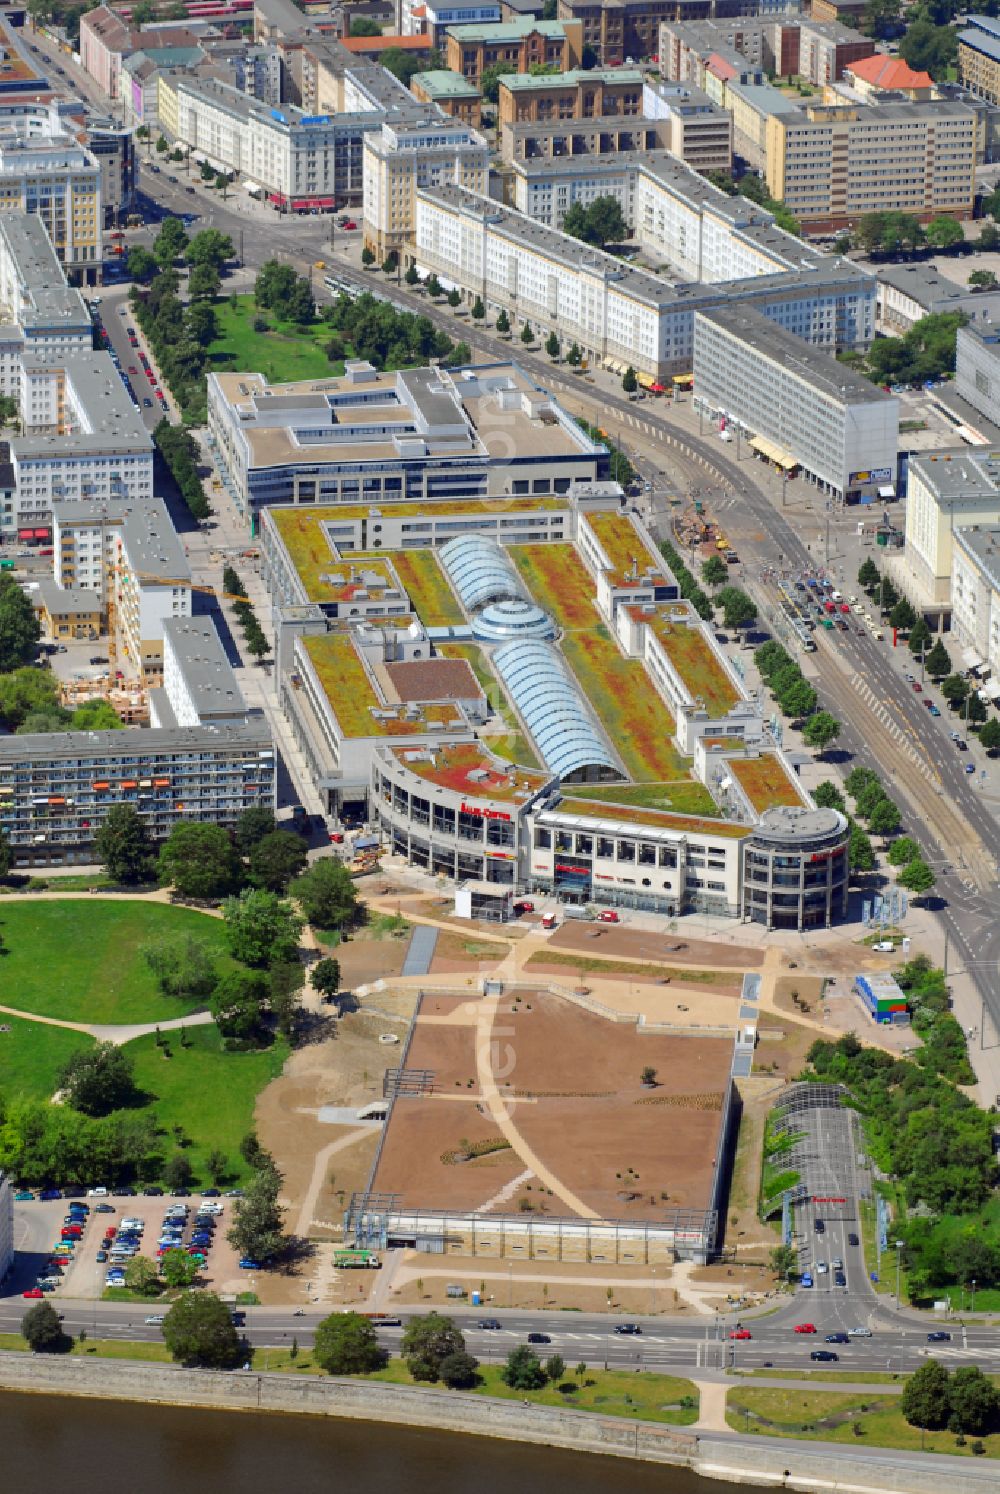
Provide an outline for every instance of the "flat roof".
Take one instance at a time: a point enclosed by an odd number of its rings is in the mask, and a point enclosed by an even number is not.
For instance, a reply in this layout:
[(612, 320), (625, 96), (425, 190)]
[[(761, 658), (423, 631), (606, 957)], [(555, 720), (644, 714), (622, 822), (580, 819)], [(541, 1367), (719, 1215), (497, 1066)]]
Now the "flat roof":
[[(609, 85), (634, 86), (642, 85), (645, 76), (639, 69), (623, 68), (598, 68), (593, 70), (573, 69), (562, 73), (546, 74), (502, 74), (499, 80), (501, 86), (515, 92), (544, 90), (553, 87), (571, 88), (598, 83)], [(451, 34), (456, 36), (461, 29), (452, 27)]]
[(49, 434), (20, 436), (12, 439), (11, 446), (16, 459), (50, 455), (55, 451), (105, 453), (110, 451), (134, 454), (152, 453), (153, 443), (140, 412), (132, 402), (108, 352), (80, 347), (47, 356), (37, 351), (22, 353), (22, 366), (25, 371), (62, 370), (83, 412), (84, 428), (69, 435)]
[(388, 704), (377, 689), (356, 645), (354, 633), (349, 630), (318, 635), (306, 635), (297, 640), (305, 652), (345, 737), (350, 738), (406, 737), (423, 736), (439, 726), (457, 733), (467, 729), (465, 717), (458, 707), (449, 702), (424, 702), (417, 704)]
[(51, 614), (86, 615), (102, 612), (102, 597), (95, 591), (79, 587), (60, 587), (54, 579), (46, 578), (38, 582), (34, 589), (29, 591), (29, 598), (33, 600), (37, 598)]
[(929, 262), (920, 264), (879, 265), (876, 272), (878, 281), (914, 298), (917, 302), (924, 306), (947, 301), (965, 301), (975, 293), (968, 285), (961, 285), (943, 276), (935, 264)]
[(633, 579), (633, 570), (637, 568), (639, 578), (651, 571), (666, 579), (669, 573), (664, 561), (647, 543), (628, 513), (619, 511), (595, 511), (585, 514), (585, 520), (595, 535), (610, 562), (616, 584), (623, 585)]
[(744, 345), (762, 358), (780, 364), (784, 371), (809, 384), (811, 389), (843, 405), (867, 404), (889, 401), (895, 397), (824, 352), (782, 328), (751, 306), (743, 304), (696, 310), (695, 346), (697, 360), (697, 329), (699, 320), (704, 320)]
[(175, 580), (182, 584), (190, 584), (190, 569), (181, 538), (175, 529), (164, 501), (157, 496), (141, 499), (55, 500), (51, 509), (54, 523), (63, 528), (105, 523), (121, 527), (123, 543), (130, 563), (142, 580), (169, 584)]
[(713, 649), (705, 638), (698, 619), (681, 603), (653, 607), (634, 606), (629, 610), (634, 619), (650, 627), (685, 687), (696, 703), (699, 697), (711, 717), (726, 715), (742, 698)]
[(568, 797), (560, 800), (558, 804), (545, 810), (545, 815), (556, 814), (590, 822), (600, 822), (605, 829), (613, 831), (615, 822), (620, 823), (624, 831), (634, 833), (636, 826), (678, 834), (691, 833), (714, 835), (724, 838), (744, 838), (752, 832), (752, 827), (730, 821), (683, 815), (649, 809), (633, 805), (619, 805), (606, 800), (596, 801)]
[(731, 758), (727, 760), (726, 769), (734, 776), (755, 810), (759, 813), (781, 806), (802, 806), (804, 796), (790, 776), (778, 755), (772, 752), (764, 752), (754, 758)]
[(538, 20), (531, 16), (508, 22), (490, 22), (448, 26), (447, 32), (461, 43), (517, 41), (533, 33), (552, 39), (565, 37), (565, 27), (563, 22), (556, 20)]
[(472, 797), (490, 799), (517, 805), (525, 803), (552, 783), (552, 775), (527, 769), (518, 765), (509, 769), (480, 742), (475, 741), (420, 748), (391, 748), (394, 757), (408, 770), (430, 784)]
[(975, 561), (995, 589), (1000, 590), (1000, 525), (958, 526), (954, 531), (954, 543)]
[(261, 718), (248, 721), (207, 726), (167, 728), (133, 728), (85, 732), (67, 732), (5, 736), (0, 739), (0, 775), (9, 766), (23, 762), (41, 766), (48, 760), (107, 758), (111, 760), (180, 752), (217, 751), (224, 747), (273, 751), (273, 739), (269, 728)]
[(443, 98), (477, 98), (481, 96), (480, 89), (471, 81), (452, 71), (445, 69), (432, 69), (415, 74), (411, 82), (411, 88), (415, 84), (432, 99)]
[(68, 326), (91, 327), (91, 318), (79, 290), (69, 287), (45, 226), (37, 215), (12, 210), (0, 215), (0, 232), (6, 240), (9, 259), (16, 266), (22, 294), (28, 298), (29, 306), (6, 308), (23, 327), (31, 329), (40, 324), (64, 328)]
[(987, 448), (973, 450), (964, 445), (953, 450), (913, 454), (908, 462), (912, 490), (912, 476), (919, 476), (941, 501), (960, 503), (964, 501), (975, 503), (992, 499), (1000, 502), (1000, 451)]
[(228, 714), (245, 713), (246, 705), (232, 668), (226, 656), (214, 621), (207, 616), (170, 618), (163, 621), (164, 642), (169, 644), (186, 687), (200, 716), (224, 712)]

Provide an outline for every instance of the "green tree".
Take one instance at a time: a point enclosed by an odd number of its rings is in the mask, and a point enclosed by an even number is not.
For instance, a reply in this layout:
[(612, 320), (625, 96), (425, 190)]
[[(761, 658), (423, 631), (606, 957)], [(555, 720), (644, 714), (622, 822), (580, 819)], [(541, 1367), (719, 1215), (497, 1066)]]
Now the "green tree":
[(29, 597), (9, 572), (0, 574), (0, 672), (7, 674), (28, 664), (33, 657), (42, 631)]
[(867, 556), (858, 571), (858, 583), (867, 591), (871, 590), (880, 582), (880, 574), (872, 558)]
[(520, 337), (523, 344), (530, 345), (534, 340), (534, 333), (529, 322), (525, 321), (521, 330)]
[(371, 16), (359, 15), (351, 18), (349, 34), (352, 37), (373, 37), (382, 35), (382, 28)]
[(322, 997), (329, 1000), (336, 996), (340, 989), (341, 973), (339, 962), (334, 958), (326, 957), (313, 964), (311, 971), (311, 983), (314, 989), (319, 992)]
[[(420, 277), (415, 263), (411, 263), (407, 269), (403, 277), (406, 284), (411, 287), (415, 287), (419, 283)], [(475, 310), (472, 314), (475, 315)]]
[(991, 756), (1000, 750), (1000, 720), (992, 716), (982, 727), (979, 734), (979, 741)]
[(186, 1289), (192, 1286), (198, 1276), (200, 1268), (196, 1260), (181, 1248), (172, 1248), (167, 1250), (161, 1258), (160, 1269), (165, 1284), (172, 1290)]
[(61, 1072), (60, 1085), (69, 1104), (88, 1116), (102, 1116), (130, 1103), (136, 1094), (132, 1059), (124, 1049), (111, 1042), (99, 1042), (91, 1048), (78, 1050), (68, 1059)]
[(218, 976), (214, 949), (207, 941), (189, 932), (181, 932), (141, 947), (140, 952), (145, 963), (154, 975), (161, 990), (165, 995), (186, 1000), (208, 1000), (215, 988)]
[(263, 1032), (263, 1008), (268, 999), (268, 984), (262, 972), (236, 969), (227, 973), (217, 982), (211, 1002), (212, 1015), (222, 1036), (238, 1044), (252, 1044), (258, 1042)]
[(951, 659), (941, 639), (938, 638), (929, 652), (925, 655), (924, 666), (927, 675), (934, 680), (939, 680), (951, 672)]
[(924, 617), (918, 616), (911, 628), (908, 636), (907, 645), (911, 653), (917, 658), (931, 646), (931, 631)]
[(219, 1147), (214, 1147), (208, 1153), (205, 1164), (207, 1172), (213, 1184), (217, 1186), (225, 1180), (229, 1171), (229, 1163), (226, 1155)]
[(945, 81), (957, 55), (958, 34), (953, 25), (946, 24), (938, 25), (923, 17), (912, 20), (900, 42), (899, 49), (900, 55), (910, 67), (919, 72), (928, 72), (935, 81)]
[(968, 697), (970, 690), (969, 682), (962, 676), (956, 673), (948, 675), (940, 684), (941, 693), (945, 700), (954, 708), (960, 706)]
[(217, 318), (214, 309), (206, 301), (195, 301), (191, 303), (185, 312), (184, 321), (185, 335), (194, 343), (200, 347), (206, 347), (215, 340), (218, 332)]
[(783, 689), (778, 696), (779, 703), (783, 712), (793, 720), (801, 720), (808, 716), (815, 710), (817, 703), (817, 692), (801, 675), (798, 679)]
[(221, 826), (207, 823), (183, 821), (175, 825), (169, 837), (160, 850), (157, 866), (161, 885), (171, 886), (183, 897), (213, 900), (229, 894), (240, 882), (240, 868), (231, 837)]
[(508, 334), (511, 330), (511, 326), (508, 314), (505, 309), (501, 308), (496, 321), (496, 331), (501, 334)]
[(908, 863), (899, 874), (898, 881), (900, 885), (918, 897), (924, 896), (931, 891), (936, 882), (936, 877), (933, 871), (922, 858), (918, 856)]
[(887, 860), (893, 867), (904, 866), (920, 854), (920, 848), (918, 843), (913, 837), (903, 836), (894, 841), (887, 853)]
[(277, 893), (285, 892), (290, 882), (303, 872), (308, 863), (308, 850), (303, 837), (291, 831), (276, 829), (260, 839), (250, 852), (249, 861), (250, 877), (255, 886)]
[(886, 838), (894, 834), (901, 824), (901, 814), (897, 805), (887, 798), (882, 798), (875, 807), (868, 819), (868, 825), (871, 833), (880, 835)]
[(889, 616), (890, 625), (894, 628), (904, 632), (913, 627), (917, 620), (917, 614), (907, 598), (901, 598), (893, 607)]
[(446, 1355), (439, 1363), (439, 1380), (451, 1389), (471, 1389), (480, 1383), (479, 1368), (479, 1361), (465, 1351)]
[(734, 586), (727, 586), (719, 591), (715, 599), (716, 604), (722, 608), (724, 624), (728, 628), (736, 629), (748, 626), (755, 621), (757, 614), (757, 607), (747, 593)]
[(464, 1336), (451, 1319), (436, 1312), (410, 1318), (403, 1335), (401, 1354), (413, 1379), (432, 1383), (439, 1380), (442, 1361), (453, 1355), (465, 1353)]
[(937, 1360), (929, 1359), (905, 1381), (899, 1403), (902, 1414), (908, 1423), (926, 1430), (933, 1430), (945, 1427), (950, 1413), (949, 1376), (947, 1369)]
[(379, 63), (395, 76), (408, 88), (413, 78), (418, 72), (443, 68), (444, 64), (439, 52), (434, 51), (421, 57), (400, 47), (388, 48), (380, 54)]
[(577, 343), (573, 342), (566, 356), (566, 360), (569, 365), (575, 368), (579, 367), (583, 360), (583, 356), (582, 351)]
[(124, 724), (111, 704), (106, 700), (95, 698), (81, 703), (71, 714), (69, 728), (74, 731), (123, 730)]
[(154, 864), (152, 842), (145, 824), (132, 804), (126, 803), (112, 806), (98, 827), (94, 840), (95, 854), (103, 866), (108, 877), (117, 883), (131, 884), (147, 881), (152, 875)]
[(629, 231), (617, 198), (609, 194), (597, 197), (586, 206), (579, 202), (572, 204), (563, 217), (561, 227), (563, 232), (602, 249), (609, 243), (619, 243), (628, 237)]
[(235, 250), (231, 236), (217, 229), (211, 227), (199, 231), (191, 239), (186, 251), (185, 257), (189, 265), (196, 267), (209, 266), (220, 274), (227, 260), (234, 258)]
[[(234, 836), (236, 846), (241, 855), (249, 856), (257, 844), (276, 830), (276, 821), (273, 811), (268, 807), (262, 805), (250, 807), (242, 812), (236, 824)], [(232, 589), (227, 585), (226, 590)]]
[(139, 1255), (130, 1260), (125, 1271), (125, 1286), (141, 1296), (154, 1296), (159, 1294), (161, 1284), (157, 1268), (149, 1258)]
[(866, 873), (874, 870), (875, 864), (874, 851), (869, 838), (857, 824), (852, 824), (848, 852), (850, 872), (855, 873)]
[(560, 341), (555, 331), (551, 331), (548, 336), (545, 346), (545, 350), (548, 356), (553, 359), (558, 359), (560, 352)]
[(174, 1360), (188, 1365), (212, 1368), (229, 1368), (239, 1359), (240, 1346), (229, 1308), (214, 1293), (186, 1291), (172, 1306), (166, 1315), (162, 1329), (164, 1340)]
[(981, 1436), (995, 1430), (1000, 1408), (1000, 1398), (993, 1383), (977, 1365), (965, 1365), (956, 1369), (951, 1376), (948, 1392), (949, 1412), (948, 1429), (966, 1435)]
[(153, 255), (161, 269), (169, 269), (186, 250), (189, 240), (182, 223), (177, 217), (167, 217), (163, 222), (154, 242)]
[(13, 863), (13, 854), (10, 842), (5, 833), (0, 829), (0, 882), (8, 877)]
[(129, 250), (126, 261), (127, 275), (134, 281), (145, 283), (150, 282), (160, 267), (157, 259), (148, 249), (140, 245), (135, 245)]
[(369, 1319), (356, 1312), (333, 1312), (316, 1326), (313, 1356), (317, 1364), (331, 1375), (362, 1375), (372, 1373), (384, 1367), (388, 1358), (387, 1352), (379, 1345), (375, 1327)]
[(963, 225), (949, 215), (937, 215), (927, 226), (925, 230), (926, 241), (933, 248), (944, 251), (952, 249), (964, 241)]
[(440, 283), (436, 274), (432, 272), (428, 278), (426, 284), (426, 289), (429, 295), (433, 298), (437, 298), (444, 294), (443, 288)]
[(547, 1382), (547, 1377), (537, 1355), (526, 1345), (519, 1345), (511, 1351), (501, 1372), (501, 1379), (509, 1388), (522, 1391), (542, 1389)]
[(726, 563), (717, 555), (713, 555), (701, 565), (701, 575), (704, 582), (713, 588), (717, 588), (727, 582), (729, 573)]
[(798, 1254), (795, 1247), (783, 1244), (775, 1247), (770, 1251), (769, 1259), (771, 1268), (775, 1275), (788, 1278), (797, 1271), (798, 1261)]
[(881, 786), (881, 781), (877, 773), (870, 769), (860, 766), (855, 766), (848, 775), (845, 782), (845, 786), (848, 793), (856, 802), (870, 785)]
[(272, 1015), (282, 1035), (290, 1039), (294, 1037), (295, 1027), (301, 1008), (301, 996), (305, 979), (305, 970), (300, 960), (273, 963), (268, 973), (269, 1001)]
[(996, 289), (999, 283), (996, 274), (989, 270), (974, 270), (968, 277), (968, 285), (974, 289), (991, 290)]
[(283, 1180), (282, 1176), (272, 1163), (255, 1171), (244, 1187), (243, 1197), (237, 1200), (233, 1223), (227, 1234), (227, 1240), (241, 1255), (267, 1265), (283, 1251), (288, 1241), (284, 1233), (284, 1210), (278, 1199)]
[(818, 750), (821, 756), (840, 734), (841, 725), (828, 711), (819, 711), (805, 722), (802, 733), (804, 742), (809, 746)]
[(555, 1354), (546, 1359), (544, 1367), (546, 1376), (550, 1383), (555, 1383), (563, 1379), (566, 1373), (566, 1364), (561, 1355)]
[(500, 78), (518, 71), (517, 66), (513, 63), (498, 63), (482, 70), (480, 81), (480, 87), (483, 99), (488, 102), (494, 104), (498, 104)]
[(988, 715), (987, 708), (978, 691), (972, 690), (967, 699), (965, 710), (965, 720), (972, 724), (984, 723)]
[(368, 245), (364, 245), (361, 252), (361, 263), (363, 267), (370, 268), (376, 263), (376, 256), (374, 252)]
[(273, 963), (297, 958), (298, 939), (304, 924), (291, 905), (272, 892), (258, 888), (247, 888), (236, 897), (227, 898), (222, 908), (230, 951), (235, 958), (250, 966), (261, 968)]
[(471, 318), (478, 321), (484, 320), (486, 316), (486, 309), (481, 297), (477, 294), (471, 309)]
[(629, 364), (622, 378), (622, 390), (627, 394), (635, 393), (638, 388), (638, 379), (634, 368)]
[(34, 1353), (50, 1353), (63, 1351), (67, 1344), (67, 1339), (62, 1327), (59, 1316), (52, 1304), (46, 1301), (40, 1301), (33, 1304), (21, 1319), (21, 1334)]
[(189, 1160), (183, 1152), (176, 1152), (169, 1158), (164, 1167), (163, 1174), (163, 1181), (172, 1192), (178, 1193), (189, 1188), (193, 1178), (193, 1171)]
[(448, 293), (447, 298), (447, 304), (453, 308), (457, 308), (461, 303), (461, 294), (454, 286)]
[(812, 796), (818, 807), (833, 808), (845, 813), (846, 806), (844, 797), (840, 790), (831, 781), (827, 780), (820, 783), (814, 791)]
[(332, 857), (320, 857), (299, 877), (290, 886), (289, 893), (298, 903), (307, 921), (315, 928), (328, 929), (341, 929), (357, 920), (359, 908), (357, 887), (343, 863)]

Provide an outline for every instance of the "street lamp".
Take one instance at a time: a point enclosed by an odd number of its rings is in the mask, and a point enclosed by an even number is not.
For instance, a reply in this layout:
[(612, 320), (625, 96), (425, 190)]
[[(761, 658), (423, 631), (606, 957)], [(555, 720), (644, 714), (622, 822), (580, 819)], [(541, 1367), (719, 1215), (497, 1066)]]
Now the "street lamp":
[(898, 1310), (900, 1306), (900, 1272), (901, 1254), (904, 1243), (900, 1240), (895, 1240), (896, 1258), (896, 1305)]

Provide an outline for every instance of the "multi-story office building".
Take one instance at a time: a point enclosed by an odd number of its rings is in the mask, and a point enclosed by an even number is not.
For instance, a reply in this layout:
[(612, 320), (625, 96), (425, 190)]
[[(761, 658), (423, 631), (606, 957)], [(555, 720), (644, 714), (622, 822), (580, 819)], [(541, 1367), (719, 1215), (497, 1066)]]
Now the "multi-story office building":
[(801, 116), (801, 105), (784, 93), (768, 84), (730, 80), (726, 85), (725, 106), (733, 120), (733, 152), (755, 170), (765, 173), (767, 162), (767, 128), (769, 118), (778, 115)]
[(453, 26), (446, 32), (445, 57), (449, 69), (478, 84), (485, 70), (499, 64), (511, 64), (520, 74), (528, 74), (533, 66), (555, 67), (561, 72), (567, 72), (580, 66), (582, 59), (582, 26), (576, 21), (538, 21), (528, 18), (517, 22), (478, 25)]
[(933, 262), (879, 265), (877, 302), (879, 331), (896, 336), (903, 336), (926, 315), (960, 312), (987, 331), (1000, 317), (1000, 292), (980, 291), (960, 284), (942, 274)]
[(87, 123), (87, 138), (88, 148), (100, 167), (100, 188), (105, 227), (113, 226), (134, 209), (138, 178), (138, 168), (134, 135), (130, 129), (116, 125), (112, 120), (97, 119), (90, 117)]
[[(1000, 427), (1000, 334), (993, 325), (969, 325), (959, 328), (956, 340), (955, 389), (958, 395), (995, 427)], [(1000, 306), (992, 314), (1000, 320)]]
[(659, 53), (659, 30), (662, 22), (697, 21), (702, 19), (778, 14), (800, 8), (787, 0), (694, 0), (558, 0), (557, 15), (560, 19), (578, 19), (583, 25), (583, 43), (594, 50), (602, 67), (616, 65), (628, 60), (651, 58)]
[(462, 122), (471, 128), (479, 129), (482, 119), (482, 97), (479, 88), (473, 83), (445, 69), (423, 71), (413, 76), (410, 87), (413, 96), (419, 101), (434, 105), (447, 115)]
[(163, 629), (170, 620), (191, 617), (191, 573), (182, 545), (162, 499), (150, 497), (144, 500), (60, 502), (53, 505), (54, 575), (59, 586), (90, 589), (101, 598), (109, 628), (120, 641), (121, 652), (130, 673), (157, 674), (163, 667)]
[(952, 581), (955, 570), (955, 537), (962, 529), (991, 528), (1000, 524), (1000, 460), (987, 447), (980, 451), (962, 447), (955, 450), (911, 455), (909, 462), (904, 551), (899, 563), (893, 568), (893, 578), (915, 606), (944, 626), (950, 614), (952, 602)]
[[(575, 341), (587, 356), (623, 373), (628, 366), (654, 379), (691, 370), (696, 309), (750, 301), (771, 320), (829, 351), (869, 344), (874, 334), (875, 281), (845, 261), (810, 253), (801, 243), (780, 232), (751, 204), (724, 195), (690, 172), (698, 186), (689, 191), (682, 164), (671, 162), (667, 173), (640, 167), (634, 194), (635, 233), (669, 263), (683, 259), (682, 274), (700, 273), (701, 284), (681, 284), (632, 266), (510, 209), (450, 185), (418, 193), (417, 232), (412, 253), (419, 269), (448, 279), (471, 302), (480, 296), (488, 307), (527, 322), (543, 338), (552, 330), (567, 345)], [(802, 254), (807, 254), (812, 274), (804, 276)]]
[(774, 197), (783, 201), (798, 220), (813, 229), (839, 229), (874, 211), (903, 211), (925, 221), (942, 214), (971, 219), (973, 212), (978, 129), (975, 112), (965, 104), (936, 101), (925, 104), (906, 104), (865, 107), (835, 106), (810, 107), (798, 114), (774, 114), (767, 119), (767, 187)]
[(836, 21), (816, 21), (789, 10), (786, 14), (735, 17), (723, 20), (686, 21), (664, 20), (659, 29), (660, 65), (665, 78), (699, 84), (713, 57), (737, 55), (734, 60), (738, 69), (740, 57), (769, 75), (799, 75), (818, 88), (839, 80), (850, 63), (873, 55), (876, 43)]
[(727, 110), (718, 106), (701, 89), (681, 84), (646, 82), (643, 87), (643, 118), (666, 121), (670, 126), (665, 148), (699, 172), (732, 170), (734, 118)]
[(293, 104), (271, 109), (233, 87), (210, 79), (179, 76), (169, 81), (161, 79), (160, 94), (176, 92), (176, 138), (218, 168), (238, 172), (265, 191), (270, 202), (279, 210), (332, 210), (335, 204), (360, 200), (362, 185), (362, 142), (365, 131), (380, 129), (383, 117), (373, 110), (368, 114), (309, 114)]
[(898, 401), (894, 396), (775, 325), (751, 306), (727, 307), (695, 312), (694, 381), (697, 406), (736, 429), (760, 456), (786, 471), (798, 469), (832, 497), (849, 500), (895, 492), (898, 451)]
[[(271, 387), (260, 374), (208, 374), (208, 420), (213, 447), (241, 510), (247, 515), (273, 504), (365, 504), (367, 540), (359, 548), (381, 549), (395, 512), (377, 513), (379, 505), (400, 500), (423, 505), (421, 513), (407, 516), (405, 527), (416, 543), (434, 528), (436, 514), (446, 515), (450, 498), (517, 499), (526, 494), (565, 494), (574, 480), (591, 481), (607, 476), (607, 457), (549, 395), (540, 391), (513, 366), (468, 370), (414, 369), (379, 375), (369, 364), (354, 363), (344, 377)], [(345, 511), (344, 526), (355, 520)]]
[(466, 3), (452, 3), (448, 0), (398, 0), (400, 21), (399, 32), (405, 36), (428, 36), (434, 49), (444, 50), (448, 30), (456, 26), (497, 24), (503, 19), (499, 0), (470, 0)]
[(959, 33), (957, 66), (959, 82), (979, 97), (995, 105), (1000, 103), (1000, 21), (986, 16), (968, 15), (968, 26)]
[(134, 806), (154, 840), (164, 840), (178, 822), (193, 820), (231, 826), (251, 806), (275, 807), (275, 755), (271, 734), (264, 721), (253, 719), (236, 725), (180, 727), (12, 736), (0, 739), (0, 827), (10, 845), (15, 866), (78, 864), (93, 860), (93, 843), (98, 828), (112, 806), (124, 803)]
[(44, 224), (58, 258), (67, 271), (95, 284), (100, 273), (103, 218), (101, 194), (101, 168), (93, 154), (67, 135), (51, 136), (22, 135), (11, 129), (0, 136), (0, 221), (10, 213), (23, 212), (38, 216)]
[(489, 151), (485, 139), (469, 126), (434, 111), (421, 121), (383, 124), (381, 130), (365, 133), (363, 147), (363, 211), (365, 240), (381, 261), (389, 252), (401, 253), (404, 245), (412, 240), (415, 228), (417, 189), (451, 181), (480, 193), (488, 191)]
[(500, 76), (497, 119), (500, 129), (522, 122), (545, 122), (563, 120), (588, 120), (606, 116), (641, 117), (643, 113), (643, 74), (636, 68), (575, 70), (557, 74), (511, 74)]

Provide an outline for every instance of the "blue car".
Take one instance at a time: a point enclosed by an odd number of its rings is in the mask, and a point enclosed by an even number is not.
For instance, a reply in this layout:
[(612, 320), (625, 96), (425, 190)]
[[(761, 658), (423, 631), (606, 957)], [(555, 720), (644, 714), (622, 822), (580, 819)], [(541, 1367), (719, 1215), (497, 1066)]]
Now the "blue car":
[(246, 1257), (241, 1259), (238, 1264), (240, 1269), (251, 1270), (256, 1270), (261, 1269), (260, 1263), (250, 1258)]
[(57, 1200), (62, 1197), (61, 1190), (54, 1188), (42, 1190), (39, 1194), (40, 1200), (45, 1201)]
[(813, 1279), (811, 1275), (805, 1272), (800, 1279), (800, 1285), (804, 1288), (813, 1288)]

